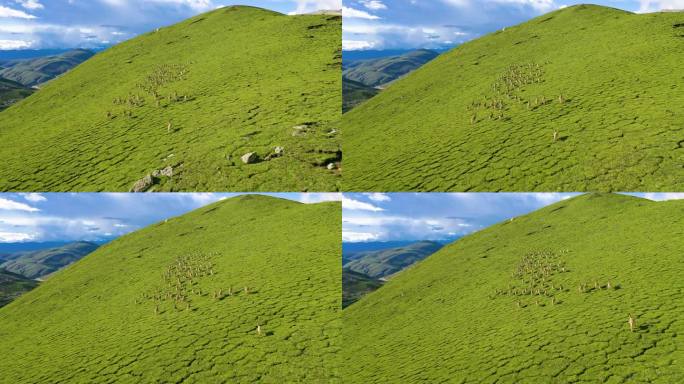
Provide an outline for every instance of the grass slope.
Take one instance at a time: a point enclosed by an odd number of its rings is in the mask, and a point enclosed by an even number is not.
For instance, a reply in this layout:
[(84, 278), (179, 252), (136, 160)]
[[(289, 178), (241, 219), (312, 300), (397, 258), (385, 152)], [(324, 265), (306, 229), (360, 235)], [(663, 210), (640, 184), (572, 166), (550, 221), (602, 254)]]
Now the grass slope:
[(354, 61), (346, 65), (342, 75), (347, 79), (361, 83), (370, 87), (377, 87), (391, 82), (419, 68), (440, 55), (437, 52), (425, 49), (420, 49), (396, 56), (374, 59)]
[(89, 242), (74, 242), (64, 246), (36, 251), (22, 252), (18, 255), (9, 256), (10, 260), (0, 264), (0, 268), (26, 277), (32, 279), (39, 278), (50, 274), (82, 258), (97, 249), (99, 245)]
[[(0, 310), (0, 369), (6, 382), (53, 383), (57, 382), (120, 383), (139, 382), (234, 383), (339, 382), (340, 292), (339, 238), (341, 217), (341, 205), (334, 202), (309, 205), (264, 196), (248, 195), (222, 201), (119, 238), (56, 274), (40, 286)], [(261, 335), (257, 335), (257, 325), (261, 326)], [(176, 292), (178, 280), (183, 287)]]
[(372, 278), (383, 278), (401, 271), (406, 268), (436, 252), (442, 248), (442, 244), (430, 241), (421, 241), (406, 246), (376, 251), (370, 251), (358, 253), (354, 255), (354, 259), (344, 264), (344, 268), (366, 275)]
[(380, 280), (372, 278), (366, 275), (344, 268), (342, 269), (342, 307), (344, 308), (354, 303), (367, 294), (376, 290), (382, 286), (384, 282)]
[(355, 81), (344, 78), (342, 80), (343, 106), (343, 113), (345, 113), (371, 98), (377, 95), (379, 91), (376, 89)]
[[(344, 357), (353, 363), (346, 365), (344, 374), (353, 383), (421, 382), (560, 383), (671, 383), (684, 381), (684, 303), (680, 300), (684, 289), (684, 258), (684, 201), (654, 202), (629, 196), (596, 194), (580, 196), (496, 225), (452, 243), (351, 306), (344, 313)], [(630, 314), (636, 317), (636, 329), (631, 333), (627, 321)]]
[(34, 87), (53, 79), (58, 76), (72, 69), (92, 57), (95, 54), (91, 51), (83, 49), (75, 49), (57, 55), (30, 59), (16, 60), (3, 63), (4, 69), (0, 70), (0, 76), (4, 77), (22, 84), (27, 87)]
[(3, 307), (21, 295), (35, 288), (38, 284), (38, 282), (27, 278), (18, 274), (13, 273), (0, 268), (0, 307)]
[[(48, 84), (39, 92), (4, 112), (0, 121), (0, 141), (13, 145), (0, 147), (0, 190), (83, 191), (129, 191), (137, 181), (155, 173), (154, 184), (148, 191), (300, 191), (307, 190), (330, 191), (338, 189), (339, 171), (327, 169), (328, 164), (340, 161), (338, 136), (321, 127), (341, 116), (341, 17), (332, 15), (306, 15), (288, 16), (257, 8), (236, 6), (216, 10), (135, 38), (98, 54), (72, 71)], [(253, 151), (264, 161), (244, 165), (240, 157)], [(273, 156), (277, 146), (285, 148), (281, 157)]]
[(345, 190), (419, 191), (650, 191), (679, 190), (684, 188), (682, 125), (684, 121), (684, 96), (680, 77), (675, 69), (684, 58), (684, 12), (635, 14), (599, 6), (582, 5), (569, 7), (469, 42), (441, 56), (394, 84), (381, 94), (344, 116)]
[(34, 92), (32, 89), (24, 87), (23, 85), (13, 81), (0, 77), (0, 111), (1, 111), (8, 107), (29, 96)]

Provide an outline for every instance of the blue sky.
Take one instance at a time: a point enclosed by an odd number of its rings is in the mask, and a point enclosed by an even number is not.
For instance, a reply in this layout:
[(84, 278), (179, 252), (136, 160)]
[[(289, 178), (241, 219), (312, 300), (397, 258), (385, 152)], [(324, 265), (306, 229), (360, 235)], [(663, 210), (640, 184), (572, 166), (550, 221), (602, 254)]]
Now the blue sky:
[[(578, 195), (563, 193), (393, 193), (388, 194), (372, 193), (345, 193), (343, 200), (343, 241), (348, 242), (426, 240), (451, 240), (482, 229), (495, 223), (528, 213), (567, 198)], [(684, 194), (678, 193), (632, 194), (654, 200), (684, 199)]]
[[(60, 241), (93, 241), (106, 240), (114, 238), (170, 217), (177, 216), (224, 198), (235, 196), (236, 194), (202, 193), (172, 193), (150, 194), (106, 193), (31, 193), (25, 194), (3, 193), (0, 196), (0, 243)], [(307, 203), (342, 199), (339, 194), (290, 193), (271, 195)]]
[(322, 9), (341, 9), (340, 0), (147, 0), (0, 0), (0, 49), (35, 49), (58, 48), (93, 48), (117, 43), (162, 26), (173, 24), (192, 16), (226, 5), (250, 5), (274, 10), (284, 13), (306, 13)]
[(379, 49), (444, 48), (453, 46), (505, 27), (518, 24), (529, 19), (565, 6), (581, 3), (594, 3), (635, 12), (650, 12), (666, 9), (684, 9), (684, 0), (598, 0), (590, 1), (560, 0), (343, 0), (344, 29), (343, 34), (343, 46), (344, 50)]

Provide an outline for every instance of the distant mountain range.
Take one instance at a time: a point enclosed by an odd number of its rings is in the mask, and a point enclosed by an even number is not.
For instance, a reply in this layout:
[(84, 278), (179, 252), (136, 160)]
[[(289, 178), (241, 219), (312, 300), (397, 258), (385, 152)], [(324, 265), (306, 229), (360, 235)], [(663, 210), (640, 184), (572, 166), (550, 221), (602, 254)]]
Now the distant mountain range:
[(2, 255), (3, 262), (0, 267), (5, 270), (25, 277), (29, 279), (35, 279), (43, 277), (52, 273), (78, 260), (97, 249), (100, 245), (90, 242), (74, 242), (62, 246), (38, 250), (25, 251)]
[(342, 307), (345, 308), (357, 301), (363, 296), (380, 288), (384, 283), (384, 281), (378, 279), (374, 279), (366, 275), (347, 269), (343, 269), (342, 276), (342, 285), (343, 289), (342, 300)]
[[(374, 51), (371, 55), (368, 51), (365, 59), (351, 59), (343, 54), (343, 112), (345, 113), (378, 94), (380, 90), (392, 82), (419, 68), (426, 63), (439, 56), (439, 52), (424, 49), (411, 51)], [(351, 57), (365, 57), (359, 54)]]
[[(343, 64), (355, 61), (362, 60), (378, 59), (402, 55), (419, 50), (426, 50), (424, 49), (401, 49), (379, 50), (369, 50), (343, 51)], [(441, 54), (451, 49), (452, 48), (446, 48), (442, 49), (428, 49)]]
[(344, 264), (343, 267), (352, 271), (364, 274), (372, 278), (384, 278), (401, 271), (406, 268), (434, 253), (443, 247), (442, 244), (432, 241), (421, 241), (405, 246), (374, 251), (358, 252), (352, 255), (351, 260)]
[(355, 81), (371, 87), (380, 87), (397, 79), (419, 68), (428, 62), (439, 56), (439, 52), (422, 49), (409, 52), (396, 56), (365, 60), (361, 60), (346, 62), (343, 72), (343, 77), (347, 79)]
[(343, 251), (343, 307), (350, 305), (365, 295), (381, 287), (386, 279), (392, 275), (400, 272), (417, 262), (422, 260), (441, 249), (444, 245), (433, 241), (420, 241), (411, 243), (399, 242), (377, 243), (358, 243), (351, 247), (347, 243), (347, 251)]
[(0, 111), (25, 98), (31, 95), (34, 91), (34, 90), (14, 81), (10, 80), (0, 77)]
[(39, 283), (35, 280), (29, 279), (21, 275), (10, 272), (0, 268), (0, 307), (1, 307), (9, 303), (21, 295), (36, 287)]
[(91, 51), (82, 49), (75, 49), (54, 55), (22, 59), (8, 60), (0, 60), (0, 76), (16, 82), (28, 87), (36, 87), (68, 71), (92, 57), (95, 53)]
[(36, 88), (60, 75), (72, 69), (94, 55), (92, 51), (80, 49), (73, 50), (32, 50), (22, 54), (23, 51), (11, 51), (11, 53), (0, 53), (0, 111), (33, 94)]
[(343, 101), (343, 114), (365, 101), (373, 97), (378, 94), (379, 90), (374, 88), (352, 80), (343, 78), (342, 85), (343, 86), (342, 91), (344, 96)]

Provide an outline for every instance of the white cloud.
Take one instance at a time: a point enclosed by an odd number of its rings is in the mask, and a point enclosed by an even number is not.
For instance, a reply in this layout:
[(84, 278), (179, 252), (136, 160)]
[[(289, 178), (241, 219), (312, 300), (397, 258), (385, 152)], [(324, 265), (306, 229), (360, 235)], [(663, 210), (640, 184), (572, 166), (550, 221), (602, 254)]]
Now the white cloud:
[(297, 4), (296, 9), (290, 14), (304, 14), (324, 10), (338, 10), (342, 8), (342, 0), (295, 0)]
[(337, 201), (342, 201), (343, 198), (341, 193), (302, 193), (299, 197), (299, 201), (306, 204), (313, 204), (322, 202)]
[(388, 48), (387, 44), (398, 42), (406, 46), (425, 47), (441, 47), (448, 42), (452, 44), (456, 41), (463, 41), (470, 34), (452, 26), (437, 26), (419, 25), (411, 26), (387, 23), (379, 21), (354, 19), (343, 24), (343, 49), (348, 50), (379, 49), (378, 47)]
[(32, 240), (34, 239), (32, 235), (26, 233), (8, 232), (4, 232), (0, 231), (0, 242), (5, 243), (20, 242)]
[(376, 11), (379, 10), (383, 10), (387, 9), (387, 7), (382, 1), (378, 0), (361, 0), (360, 2), (362, 5), (368, 9)]
[[(146, 2), (150, 4), (172, 5), (173, 6), (186, 7), (198, 11), (206, 11), (217, 8), (218, 5), (212, 0), (147, 0)], [(141, 5), (142, 1), (126, 0), (99, 0), (102, 2), (112, 7), (119, 8), (127, 8)]]
[(375, 47), (375, 43), (369, 41), (359, 40), (355, 40), (343, 39), (342, 43), (343, 49), (347, 51), (362, 50), (371, 49)]
[(43, 9), (44, 7), (40, 2), (39, 0), (15, 0), (15, 4), (16, 3), (22, 6), (23, 8), (31, 10)]
[(542, 12), (547, 12), (560, 7), (556, 4), (555, 4), (554, 0), (490, 0), (496, 3), (507, 5), (512, 5), (527, 6), (532, 8), (537, 11)]
[(343, 213), (343, 240), (350, 242), (401, 240), (410, 239), (440, 240), (470, 233), (479, 228), (462, 219), (437, 217), (411, 217), (399, 215), (367, 214), (354, 215), (347, 213)]
[(361, 232), (347, 231), (343, 230), (342, 237), (343, 241), (348, 242), (366, 242), (378, 240), (379, 236), (377, 234), (366, 232)]
[(24, 49), (29, 48), (33, 46), (33, 42), (29, 41), (19, 40), (6, 40), (0, 39), (0, 50), (7, 50)]
[(357, 19), (376, 20), (381, 18), (371, 14), (365, 11), (359, 10), (352, 8), (343, 6), (342, 9), (343, 17), (346, 19), (351, 19), (355, 18)]
[(25, 193), (27, 194), (22, 194), (22, 197), (26, 200), (34, 203), (47, 201), (47, 198), (46, 198), (42, 195), (38, 193)]
[(656, 201), (679, 200), (684, 199), (684, 193), (645, 193), (643, 196), (644, 198), (655, 201)]
[(191, 193), (184, 195), (191, 199), (195, 203), (201, 206), (208, 205), (208, 204), (223, 200), (228, 197), (220, 195), (213, 193)]
[(363, 202), (342, 196), (342, 203), (343, 209), (348, 210), (358, 210), (378, 212), (385, 210), (375, 206), (371, 204)]
[(20, 10), (17, 10), (3, 6), (0, 6), (0, 18), (9, 18), (30, 19), (34, 19), (37, 17)]
[(8, 23), (0, 24), (0, 34), (17, 35), (21, 35), (23, 39), (19, 43), (15, 43), (23, 48), (34, 47), (62, 47), (83, 46), (84, 41), (96, 46), (98, 46), (106, 41), (113, 41), (117, 42), (122, 41), (127, 34), (123, 34), (111, 26), (58, 25), (47, 23), (28, 22), (30, 23)]
[(639, 0), (640, 7), (638, 12), (642, 13), (651, 12), (655, 12), (665, 10), (680, 10), (684, 9), (684, 0)]
[(3, 198), (0, 198), (0, 210), (21, 211), (32, 212), (36, 212), (41, 210), (30, 206), (26, 204), (7, 199)]
[(541, 203), (539, 204), (547, 205), (563, 200), (565, 200), (575, 196), (574, 194), (562, 193), (532, 193), (527, 195)]
[(391, 197), (388, 195), (384, 193), (367, 193), (369, 194), (364, 194), (371, 200), (377, 202), (387, 202), (391, 201)]
[(461, 8), (465, 8), (480, 7), (484, 4), (488, 3), (502, 5), (513, 5), (531, 8), (539, 12), (547, 12), (560, 7), (552, 0), (477, 0), (479, 1), (471, 0), (443, 0), (446, 4)]

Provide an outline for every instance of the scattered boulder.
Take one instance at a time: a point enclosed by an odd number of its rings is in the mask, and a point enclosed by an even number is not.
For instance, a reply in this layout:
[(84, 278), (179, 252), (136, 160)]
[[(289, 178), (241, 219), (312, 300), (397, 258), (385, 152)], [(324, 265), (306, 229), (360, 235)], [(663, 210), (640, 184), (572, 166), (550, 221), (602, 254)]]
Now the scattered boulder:
[(135, 192), (135, 193), (148, 191), (147, 190), (154, 184), (154, 180), (153, 175), (149, 174), (144, 177), (136, 182), (130, 190), (130, 192)]
[(318, 123), (312, 122), (305, 122), (305, 123), (293, 127), (294, 132), (293, 130), (292, 136), (304, 136)]
[(333, 170), (337, 168), (335, 164), (336, 163), (330, 163), (327, 165), (327, 169), (329, 170)]
[(152, 177), (156, 177), (156, 178), (164, 176), (168, 177), (172, 177), (173, 175), (173, 168), (172, 166), (168, 166), (161, 170), (156, 170), (152, 173)]
[(300, 126), (302, 125), (293, 127), (294, 131), (292, 132), (292, 136), (295, 137), (301, 136), (305, 136), (308, 131), (308, 130), (307, 126)]
[(277, 146), (276, 148), (275, 146), (274, 152), (276, 156), (282, 156), (284, 153), (284, 148), (281, 146)]
[(245, 164), (252, 164), (257, 162), (258, 160), (258, 155), (254, 152), (249, 152), (241, 157), (242, 162)]

